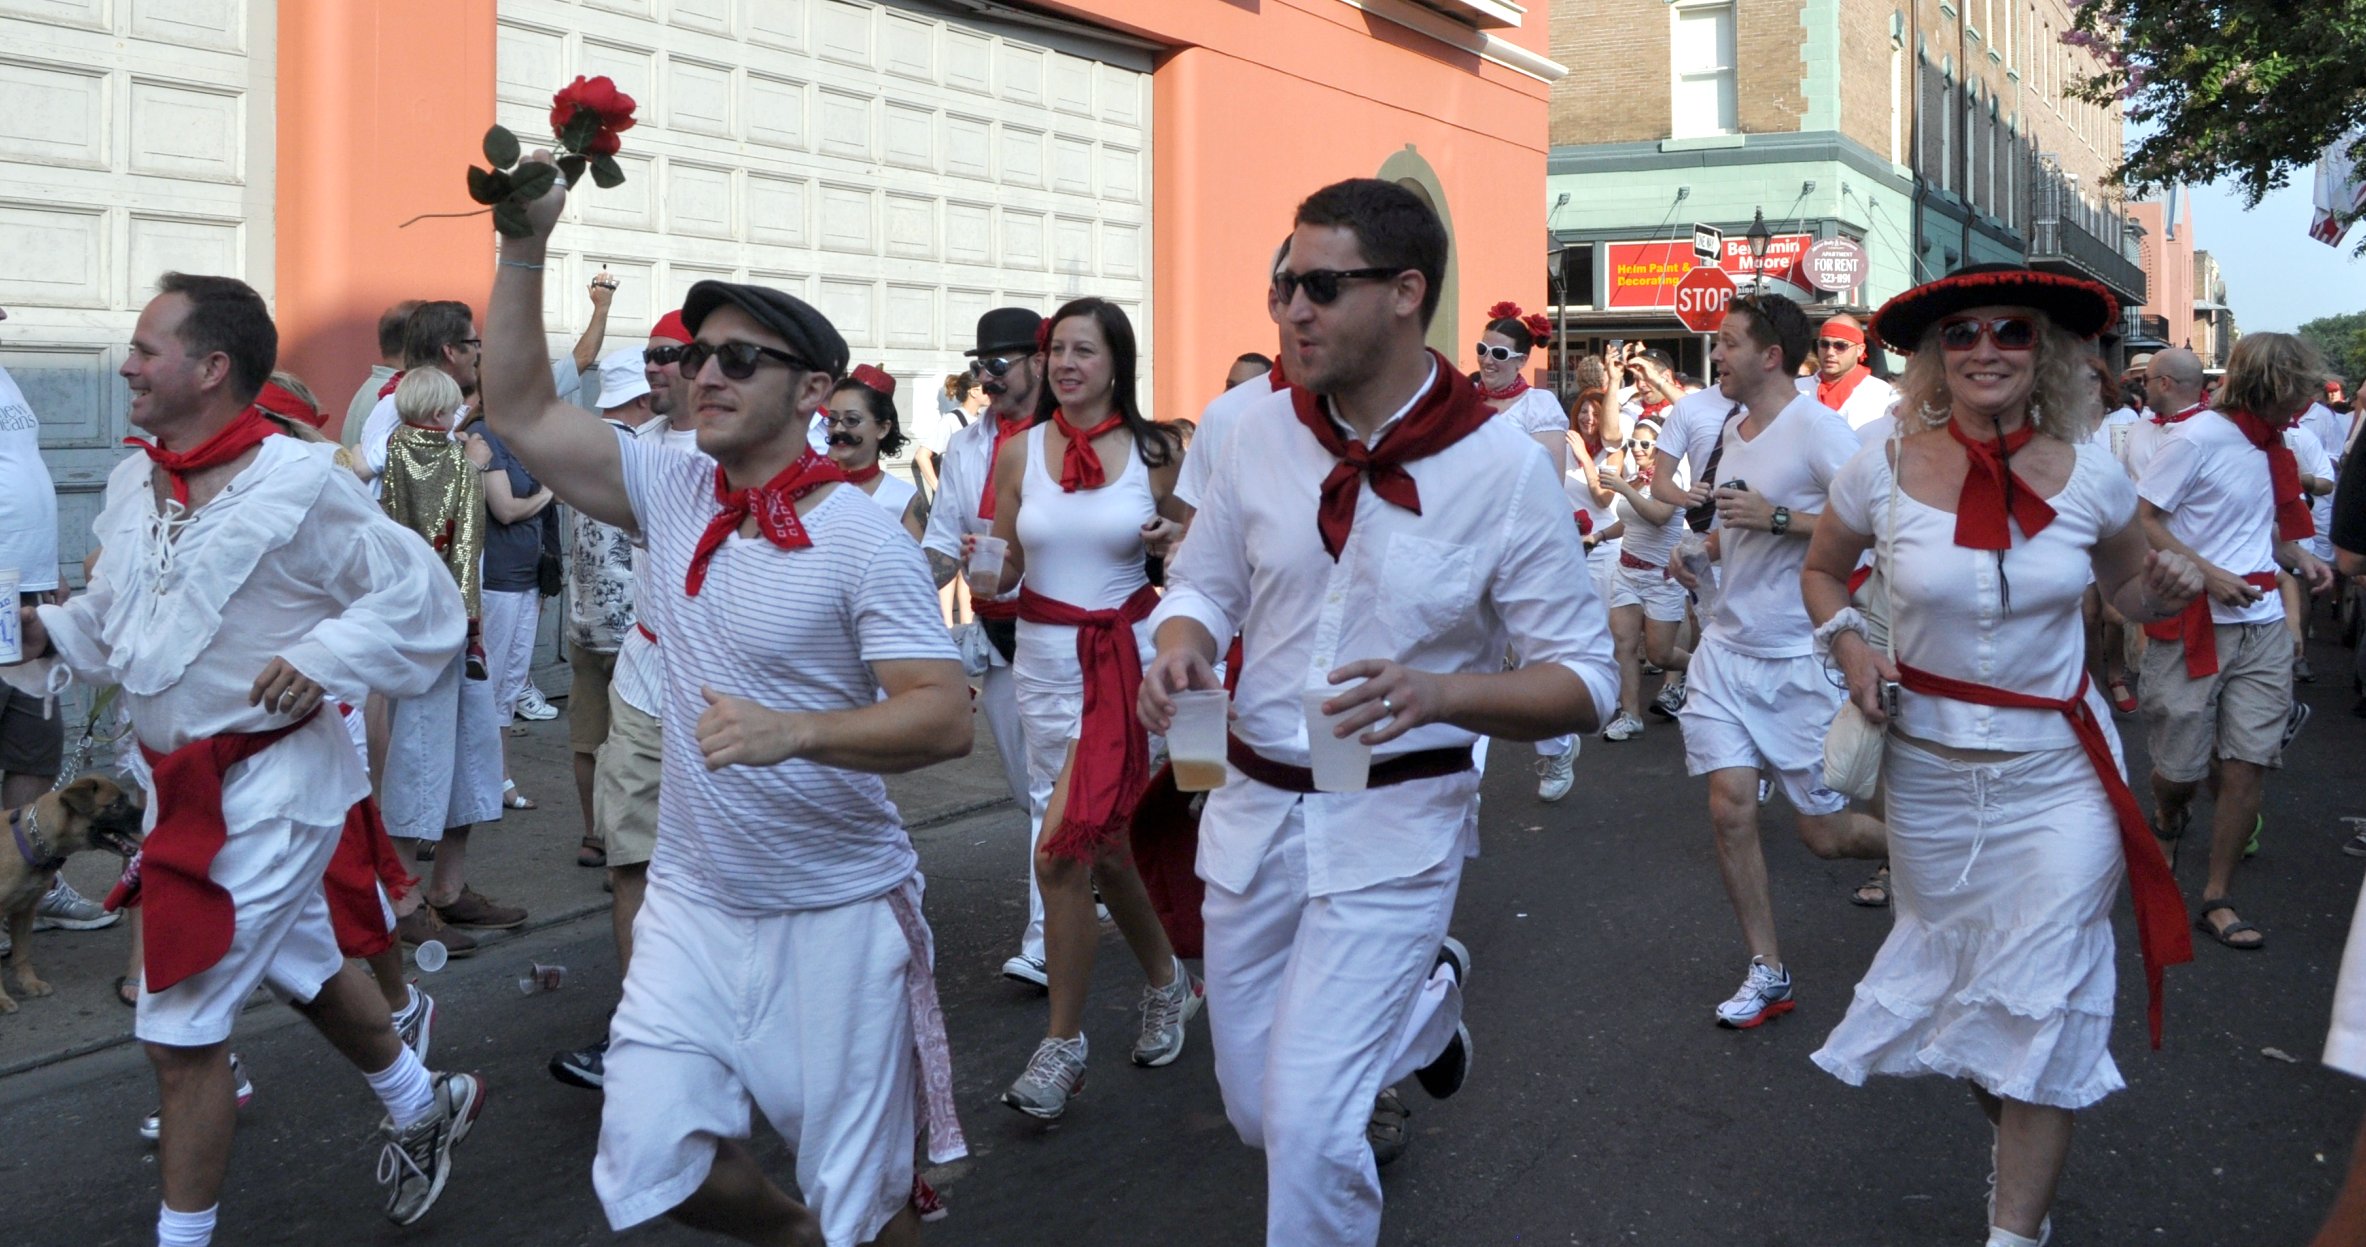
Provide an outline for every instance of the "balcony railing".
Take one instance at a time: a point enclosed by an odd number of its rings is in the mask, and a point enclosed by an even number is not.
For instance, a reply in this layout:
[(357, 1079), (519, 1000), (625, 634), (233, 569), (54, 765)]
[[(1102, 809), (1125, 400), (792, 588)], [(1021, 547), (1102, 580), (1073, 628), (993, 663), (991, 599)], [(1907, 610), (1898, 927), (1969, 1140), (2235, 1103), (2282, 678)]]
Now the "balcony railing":
[(2128, 228), (2122, 206), (2115, 196), (2096, 206), (2080, 193), (2075, 179), (2041, 153), (2030, 158), (2026, 180), (2028, 262), (2035, 268), (2068, 268), (2111, 288), (2127, 305), (2143, 303), (2147, 284), (2133, 231)]

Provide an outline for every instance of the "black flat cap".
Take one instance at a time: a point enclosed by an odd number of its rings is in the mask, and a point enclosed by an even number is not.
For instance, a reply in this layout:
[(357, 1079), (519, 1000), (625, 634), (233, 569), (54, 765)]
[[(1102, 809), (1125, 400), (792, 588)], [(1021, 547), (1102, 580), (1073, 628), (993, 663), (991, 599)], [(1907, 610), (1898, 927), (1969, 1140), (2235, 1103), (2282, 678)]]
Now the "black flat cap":
[(979, 318), (976, 329), (976, 345), (963, 353), (969, 356), (985, 356), (1016, 349), (1035, 350), (1042, 317), (1032, 310), (1016, 307), (990, 309)]
[(818, 310), (785, 292), (754, 285), (702, 280), (688, 290), (681, 312), (685, 326), (694, 336), (709, 313), (727, 303), (742, 309), (761, 326), (782, 337), (791, 352), (836, 379), (845, 376), (850, 351), (844, 339)]

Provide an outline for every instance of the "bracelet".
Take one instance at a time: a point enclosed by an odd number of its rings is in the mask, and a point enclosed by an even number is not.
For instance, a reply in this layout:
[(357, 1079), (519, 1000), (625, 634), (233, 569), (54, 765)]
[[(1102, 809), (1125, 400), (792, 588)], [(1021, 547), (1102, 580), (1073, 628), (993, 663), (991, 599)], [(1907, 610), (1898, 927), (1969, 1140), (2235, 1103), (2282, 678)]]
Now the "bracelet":
[(537, 263), (527, 263), (503, 258), (498, 261), (499, 265), (519, 268), (534, 271), (542, 271), (547, 266)]
[(1853, 632), (1869, 644), (1869, 625), (1860, 611), (1851, 605), (1843, 608), (1815, 630), (1813, 637), (1814, 654), (1828, 666), (1833, 662), (1833, 647), (1838, 635), (1844, 632)]

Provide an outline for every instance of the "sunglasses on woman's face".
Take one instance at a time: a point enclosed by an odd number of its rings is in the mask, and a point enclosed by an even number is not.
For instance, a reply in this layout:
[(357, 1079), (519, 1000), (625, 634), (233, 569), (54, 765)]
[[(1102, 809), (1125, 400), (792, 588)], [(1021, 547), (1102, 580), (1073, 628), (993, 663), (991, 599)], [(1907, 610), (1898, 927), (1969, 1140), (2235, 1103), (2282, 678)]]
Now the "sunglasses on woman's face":
[(1303, 288), (1309, 301), (1318, 306), (1328, 306), (1340, 296), (1340, 282), (1354, 280), (1379, 280), (1390, 279), (1407, 270), (1387, 267), (1369, 267), (1350, 270), (1315, 269), (1302, 273), (1294, 273), (1286, 270), (1275, 272), (1273, 280), (1273, 294), (1285, 306), (1293, 302), (1297, 293)]
[(1524, 354), (1509, 347), (1492, 345), (1482, 342), (1473, 347), (1480, 361), (1491, 360), (1497, 362), (1504, 362)]
[(1942, 349), (1951, 352), (1967, 352), (1976, 348), (1981, 338), (1986, 337), (2001, 351), (2020, 352), (2034, 350), (2040, 336), (2035, 319), (2022, 316), (2005, 316), (1986, 320), (1970, 317), (1953, 318), (1942, 322), (1939, 327), (1939, 342)]
[(753, 376), (760, 362), (767, 357), (777, 360), (794, 369), (814, 372), (814, 366), (799, 357), (754, 343), (742, 342), (729, 342), (718, 345), (694, 343), (685, 348), (681, 357), (681, 371), (686, 378), (696, 378), (710, 357), (716, 359), (723, 376), (732, 380), (745, 380)]
[(683, 345), (645, 347), (643, 354), (645, 365), (652, 367), (662, 367), (676, 363), (682, 359), (687, 347)]

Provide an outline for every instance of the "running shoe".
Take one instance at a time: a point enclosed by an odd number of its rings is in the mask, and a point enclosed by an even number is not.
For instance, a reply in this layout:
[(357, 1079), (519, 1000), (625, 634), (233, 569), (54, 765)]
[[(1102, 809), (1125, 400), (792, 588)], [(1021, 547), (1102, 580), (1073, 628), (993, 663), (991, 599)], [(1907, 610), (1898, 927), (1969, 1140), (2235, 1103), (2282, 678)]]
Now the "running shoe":
[[(251, 1100), (254, 1093), (253, 1085), (244, 1070), (243, 1065), (236, 1053), (229, 1053), (229, 1060), (234, 1087), (235, 1105), (242, 1110)], [(159, 1141), (161, 1129), (160, 1111), (153, 1111), (142, 1120), (138, 1130), (141, 1138), (151, 1143)]]
[(2281, 748), (2289, 748), (2292, 743), (2308, 720), (2311, 713), (2311, 705), (2295, 696), (2291, 701), (2281, 740)]
[(1088, 1045), (1082, 1034), (1072, 1039), (1047, 1038), (1039, 1042), (1021, 1076), (1000, 1098), (1004, 1104), (1030, 1116), (1043, 1120), (1056, 1120), (1064, 1113), (1067, 1103), (1084, 1089)]
[(940, 1195), (919, 1174), (915, 1172), (910, 1203), (924, 1223), (944, 1220), (948, 1215), (948, 1211)]
[(549, 1060), (547, 1068), (553, 1077), (564, 1084), (581, 1088), (599, 1090), (604, 1087), (604, 1058), (609, 1046), (609, 1040), (604, 1037), (598, 1041), (582, 1048), (553, 1055)]
[(1458, 1022), (1454, 1035), (1438, 1057), (1415, 1072), (1416, 1079), (1431, 1099), (1442, 1100), (1452, 1097), (1465, 1083), (1471, 1066), (1473, 1049), (1471, 1035), (1466, 1023)]
[(1786, 970), (1778, 971), (1768, 966), (1762, 958), (1753, 958), (1745, 981), (1732, 997), (1718, 1006), (1715, 1012), (1718, 1025), (1734, 1029), (1751, 1029), (1792, 1010), (1795, 1004), (1791, 977)]
[(398, 1037), (405, 1046), (409, 1048), (423, 1065), (428, 1062), (436, 1007), (434, 999), (422, 991), (414, 983), (408, 985), (409, 1001), (405, 1009), (394, 1015), (392, 1022)]
[(2264, 814), (2255, 816), (2255, 825), (2246, 842), (2241, 857), (2246, 860), (2256, 857), (2260, 850), (2260, 838), (2264, 828)]
[(1670, 720), (1676, 719), (1686, 700), (1687, 690), (1685, 672), (1680, 670), (1671, 674), (1649, 707), (1651, 712)]
[(1772, 782), (1762, 776), (1757, 780), (1757, 793), (1756, 800), (1758, 805), (1763, 806), (1770, 802), (1773, 791)]
[(2342, 846), (2342, 852), (2346, 855), (2354, 857), (2366, 857), (2366, 827), (2361, 827)]
[(1449, 935), (1442, 942), (1439, 953), (1433, 967), (1442, 965), (1451, 969), (1459, 987), (1467, 990), (1471, 973), (1471, 957), (1466, 946), (1459, 940)]
[(1041, 989), (1048, 989), (1048, 971), (1044, 958), (1022, 954), (1011, 956), (1002, 966), (1002, 975), (1007, 979), (1029, 984)]
[(2300, 683), (2315, 683), (2315, 676), (2306, 656), (2296, 655), (2293, 669), (2294, 679)]
[(1144, 986), (1140, 1004), (1142, 1021), (1138, 1040), (1131, 1053), (1133, 1064), (1149, 1068), (1162, 1067), (1173, 1062), (1184, 1050), (1188, 1023), (1199, 1012), (1204, 1000), (1204, 989), (1179, 958), (1173, 958), (1174, 979), (1165, 988)]
[[(1647, 725), (1641, 720), (1622, 711), (1603, 732), (1604, 739), (1614, 742), (1623, 742), (1643, 735)], [(1656, 701), (1653, 708), (1658, 709)]]
[(1538, 758), (1534, 766), (1539, 777), (1537, 793), (1538, 800), (1549, 803), (1559, 801), (1569, 793), (1573, 785), (1573, 763), (1578, 753), (1573, 736), (1570, 747), (1560, 754)]
[(559, 713), (534, 686), (529, 685), (512, 708), (516, 717), (538, 722), (555, 719)]
[(108, 928), (121, 921), (121, 910), (111, 911), (81, 895), (63, 876), (58, 876), (37, 903), (32, 931), (57, 930), (87, 931)]
[(479, 1076), (467, 1073), (434, 1074), (433, 1111), (407, 1128), (398, 1130), (385, 1118), (379, 1126), (384, 1140), (376, 1180), (388, 1189), (386, 1215), (391, 1222), (406, 1227), (423, 1218), (439, 1197), (450, 1175), (452, 1149), (467, 1136), (485, 1101), (485, 1085)]

